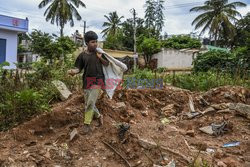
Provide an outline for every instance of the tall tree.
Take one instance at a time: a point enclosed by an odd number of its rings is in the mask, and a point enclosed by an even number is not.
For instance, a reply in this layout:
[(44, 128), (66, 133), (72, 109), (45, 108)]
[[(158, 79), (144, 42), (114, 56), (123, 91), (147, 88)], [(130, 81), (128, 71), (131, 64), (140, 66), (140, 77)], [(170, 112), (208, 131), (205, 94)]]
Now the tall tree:
[[(134, 31), (133, 26), (133, 19), (131, 18), (123, 22), (122, 26), (123, 38), (122, 42), (123, 42), (124, 47), (128, 50), (133, 51), (133, 47), (134, 43), (133, 34)], [(144, 20), (141, 18), (136, 17), (136, 32), (137, 30), (136, 36), (137, 38), (141, 35), (143, 34), (144, 36), (146, 33), (146, 29), (143, 24), (144, 24)], [(138, 46), (138, 42), (137, 40), (137, 44)]]
[(203, 13), (196, 17), (192, 23), (192, 25), (195, 25), (195, 29), (203, 28), (202, 29), (200, 35), (204, 33), (208, 30), (211, 37), (213, 37), (216, 45), (218, 37), (224, 37), (228, 35), (233, 37), (234, 29), (233, 22), (237, 21), (237, 16), (241, 17), (241, 15), (236, 9), (236, 7), (244, 7), (247, 5), (244, 3), (240, 2), (236, 2), (228, 3), (228, 0), (209, 0), (205, 2), (203, 6), (198, 6), (191, 9), (190, 8), (190, 12), (203, 12)]
[(156, 30), (160, 31), (161, 32), (164, 25), (164, 17), (165, 17), (163, 12), (165, 8), (164, 9), (163, 3), (166, 1), (162, 0), (158, 0), (156, 8), (155, 17), (156, 18), (155, 22), (155, 26)]
[(61, 37), (63, 36), (63, 32), (65, 24), (67, 24), (67, 22), (70, 22), (70, 26), (74, 27), (74, 16), (77, 20), (81, 20), (82, 18), (77, 10), (80, 6), (82, 7), (86, 7), (84, 3), (80, 0), (42, 0), (38, 7), (41, 8), (39, 9), (46, 7), (44, 6), (48, 6), (44, 14), (45, 17), (46, 15), (46, 21), (50, 21), (52, 25), (53, 23), (54, 25), (55, 21), (57, 26), (60, 26), (60, 33)]
[(240, 19), (236, 24), (236, 32), (235, 41), (234, 41), (236, 46), (240, 46), (241, 47), (246, 46), (250, 47), (250, 23), (249, 25), (250, 21), (250, 12), (246, 14), (247, 15), (243, 17), (245, 18)]
[(102, 32), (104, 37), (105, 36), (106, 36), (110, 34), (111, 35), (115, 35), (118, 31), (122, 25), (121, 19), (125, 17), (123, 16), (119, 17), (116, 11), (112, 12), (110, 12), (108, 16), (106, 15), (103, 16), (107, 19), (107, 21), (103, 23), (103, 27), (105, 28)]
[(145, 24), (147, 28), (155, 28), (155, 22), (156, 18), (155, 20), (156, 12), (156, 2), (153, 0), (147, 0), (145, 6), (146, 7), (145, 14)]
[(163, 4), (165, 1), (163, 0), (147, 0), (145, 6), (146, 7), (145, 14), (145, 23), (146, 27), (150, 29), (154, 29), (160, 32), (161, 32), (164, 25), (164, 12), (163, 14), (164, 8)]

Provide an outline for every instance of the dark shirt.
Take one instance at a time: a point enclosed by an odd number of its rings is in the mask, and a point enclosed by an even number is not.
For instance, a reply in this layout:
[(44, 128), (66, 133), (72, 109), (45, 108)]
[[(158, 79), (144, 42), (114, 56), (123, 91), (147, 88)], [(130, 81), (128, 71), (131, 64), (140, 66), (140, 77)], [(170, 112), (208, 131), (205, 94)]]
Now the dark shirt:
[[(101, 60), (97, 57), (96, 52), (92, 53), (90, 53), (82, 52), (77, 58), (75, 62), (75, 67), (79, 69), (80, 71), (84, 70), (83, 77), (82, 75), (83, 83), (83, 89), (88, 89), (93, 85), (99, 85), (103, 87), (105, 84), (105, 77), (103, 71)], [(107, 60), (105, 56), (103, 55), (102, 54), (102, 58), (106, 60)]]

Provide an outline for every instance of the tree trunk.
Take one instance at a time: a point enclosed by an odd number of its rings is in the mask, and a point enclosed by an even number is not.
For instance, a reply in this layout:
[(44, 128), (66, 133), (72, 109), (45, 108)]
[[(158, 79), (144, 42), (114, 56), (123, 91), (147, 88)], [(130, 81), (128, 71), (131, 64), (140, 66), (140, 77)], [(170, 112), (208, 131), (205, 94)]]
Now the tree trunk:
[(214, 46), (217, 46), (217, 39), (218, 31), (216, 29), (215, 35)]
[(64, 25), (62, 24), (59, 26), (61, 27), (60, 30), (60, 37), (63, 37), (63, 33)]

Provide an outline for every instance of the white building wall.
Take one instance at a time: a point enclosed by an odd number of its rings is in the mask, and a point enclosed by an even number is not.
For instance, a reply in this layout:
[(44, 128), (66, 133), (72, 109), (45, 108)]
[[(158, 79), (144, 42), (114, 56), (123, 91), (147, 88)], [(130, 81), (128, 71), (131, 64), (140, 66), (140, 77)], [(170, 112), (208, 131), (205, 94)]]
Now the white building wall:
[(6, 39), (6, 62), (9, 62), (10, 64), (10, 66), (5, 68), (16, 68), (15, 64), (13, 63), (17, 63), (17, 42), (18, 44), (17, 37), (17, 32), (15, 31), (11, 31), (0, 29), (0, 38), (5, 39)]
[(158, 59), (158, 63), (157, 67), (172, 68), (191, 68), (192, 66), (193, 59), (193, 55), (190, 51), (188, 54), (187, 52), (182, 52), (178, 50), (172, 49), (162, 49), (162, 51), (154, 55), (153, 54), (153, 58)]

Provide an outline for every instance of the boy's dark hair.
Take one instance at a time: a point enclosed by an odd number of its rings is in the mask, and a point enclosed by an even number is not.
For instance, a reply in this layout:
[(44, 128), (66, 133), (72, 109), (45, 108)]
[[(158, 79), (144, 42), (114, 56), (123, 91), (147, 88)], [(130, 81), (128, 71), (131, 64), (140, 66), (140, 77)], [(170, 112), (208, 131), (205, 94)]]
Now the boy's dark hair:
[(85, 33), (84, 37), (85, 43), (87, 43), (92, 40), (97, 40), (98, 39), (98, 35), (94, 32), (93, 31), (89, 31)]

